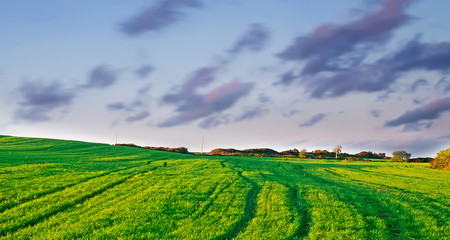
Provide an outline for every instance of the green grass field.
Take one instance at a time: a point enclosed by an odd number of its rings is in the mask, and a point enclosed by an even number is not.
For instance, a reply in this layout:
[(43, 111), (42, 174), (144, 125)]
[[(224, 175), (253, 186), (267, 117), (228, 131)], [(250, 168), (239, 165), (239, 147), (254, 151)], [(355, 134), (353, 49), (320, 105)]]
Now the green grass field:
[(247, 239), (450, 239), (450, 171), (430, 169), (429, 164), (378, 162), (342, 162), (331, 160), (308, 160), (240, 157), (215, 157), (186, 155), (134, 148), (70, 141), (0, 136), (0, 239)]

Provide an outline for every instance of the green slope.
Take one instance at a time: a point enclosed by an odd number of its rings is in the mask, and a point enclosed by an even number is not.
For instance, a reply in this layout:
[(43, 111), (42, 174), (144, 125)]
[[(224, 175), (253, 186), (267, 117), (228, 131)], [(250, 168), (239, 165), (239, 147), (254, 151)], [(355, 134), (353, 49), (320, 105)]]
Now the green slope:
[(346, 163), (330, 160), (302, 160), (238, 157), (205, 157), (73, 141), (0, 136), (0, 239), (250, 239), (449, 239), (450, 172), (430, 169), (428, 164), (377, 162), (358, 162)]

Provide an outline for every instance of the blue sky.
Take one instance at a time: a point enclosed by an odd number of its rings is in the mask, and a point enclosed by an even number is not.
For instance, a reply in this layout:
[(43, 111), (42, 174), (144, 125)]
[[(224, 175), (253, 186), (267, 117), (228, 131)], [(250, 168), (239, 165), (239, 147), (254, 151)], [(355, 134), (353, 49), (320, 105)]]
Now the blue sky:
[(20, 1), (4, 0), (0, 9), (0, 109), (0, 134), (70, 139), (99, 142), (114, 143), (116, 134), (119, 142), (153, 146), (187, 147), (192, 151), (199, 151), (203, 135), (207, 151), (217, 148), (244, 148), (267, 147), (279, 150), (295, 148), (308, 150), (323, 149), (331, 150), (334, 145), (341, 144), (344, 152), (375, 151), (390, 154), (396, 150), (406, 150), (416, 156), (434, 156), (438, 151), (449, 147), (450, 137), (450, 32), (449, 1), (377, 0), (309, 1), (287, 0), (196, 0), (122, 1), (115, 0), (83, 1)]

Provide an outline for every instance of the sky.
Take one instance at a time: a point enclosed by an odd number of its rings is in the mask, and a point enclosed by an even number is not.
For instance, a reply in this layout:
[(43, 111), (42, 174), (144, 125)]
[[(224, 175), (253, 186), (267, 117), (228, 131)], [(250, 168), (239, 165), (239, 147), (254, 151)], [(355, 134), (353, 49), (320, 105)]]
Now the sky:
[(356, 153), (363, 151), (383, 152), (390, 156), (393, 151), (404, 150), (416, 157), (435, 156), (437, 152), (450, 147), (450, 30), (449, 0), (322, 0), (314, 1), (292, 0), (134, 0), (130, 1), (108, 0), (87, 1), (51, 0), (2, 0), (0, 10), (0, 134), (5, 135), (67, 139), (106, 143), (132, 143), (143, 146), (187, 147), (191, 151), (200, 151), (204, 137), (204, 151), (220, 148), (270, 148), (280, 151), (294, 148), (312, 151), (316, 149), (332, 150), (333, 146), (341, 144), (343, 152)]

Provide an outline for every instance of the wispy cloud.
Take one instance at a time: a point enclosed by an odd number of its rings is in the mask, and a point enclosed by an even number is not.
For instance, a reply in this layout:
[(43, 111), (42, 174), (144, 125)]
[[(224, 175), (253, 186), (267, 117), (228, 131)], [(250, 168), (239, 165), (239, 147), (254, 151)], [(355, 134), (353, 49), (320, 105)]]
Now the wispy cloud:
[(120, 31), (130, 36), (134, 36), (142, 34), (149, 31), (158, 31), (163, 29), (180, 20), (183, 15), (184, 15), (183, 11), (187, 8), (200, 8), (202, 3), (198, 0), (161, 0), (155, 4), (143, 10), (133, 17), (120, 25)]
[(327, 115), (328, 114), (323, 113), (319, 113), (311, 117), (310, 119), (303, 123), (298, 126), (305, 127), (309, 127), (315, 125), (320, 122), (324, 120)]
[(201, 128), (205, 129), (209, 129), (218, 127), (220, 125), (227, 124), (230, 122), (229, 117), (230, 116), (226, 115), (218, 114), (220, 115), (216, 115), (209, 117), (208, 117), (201, 121), (198, 126)]
[(147, 77), (154, 71), (154, 67), (148, 64), (144, 64), (135, 70), (135, 74), (140, 78), (143, 79)]
[(426, 86), (430, 83), (424, 79), (420, 79), (416, 80), (412, 85), (411, 83), (410, 90), (411, 92), (415, 92), (420, 86)]
[(376, 109), (372, 109), (371, 111), (370, 109), (370, 113), (373, 117), (378, 118), (381, 116), (381, 111)]
[[(194, 92), (186, 95), (177, 95), (183, 98), (176, 98), (177, 106), (176, 110), (177, 114), (160, 124), (158, 125), (161, 127), (170, 127), (185, 124), (195, 120), (209, 116), (215, 113), (221, 112), (233, 106), (239, 99), (249, 94), (254, 85), (250, 83), (232, 82), (221, 86), (205, 94), (199, 94)], [(175, 98), (171, 98), (172, 102)]]
[(135, 115), (131, 116), (129, 116), (126, 120), (126, 121), (131, 123), (133, 122), (140, 121), (146, 119), (149, 115), (150, 117), (150, 113), (147, 111), (142, 111)]
[(267, 110), (265, 110), (260, 107), (252, 107), (254, 108), (249, 108), (245, 109), (245, 111), (240, 115), (235, 118), (236, 123), (237, 122), (246, 120), (250, 120), (260, 116)]
[(20, 107), (15, 113), (15, 119), (24, 120), (32, 122), (41, 122), (50, 120), (49, 114), (55, 110), (65, 107), (71, 104), (75, 96), (74, 92), (65, 88), (57, 81), (47, 84), (40, 81), (29, 81), (22, 84), (17, 90), (21, 100), (19, 103)]
[[(326, 70), (331, 70), (361, 62), (357, 56), (355, 59), (355, 51), (362, 45), (385, 43), (390, 37), (393, 31), (399, 27), (407, 23), (410, 18), (404, 11), (405, 8), (412, 0), (386, 0), (378, 11), (369, 14), (355, 21), (339, 25), (337, 24), (330, 24), (322, 25), (306, 36), (301, 36), (296, 39), (293, 44), (277, 55), (282, 59), (293, 61), (307, 60), (306, 65), (303, 70), (302, 74), (314, 74)], [(352, 52), (354, 53), (346, 58), (338, 58)]]
[(117, 79), (118, 72), (105, 65), (99, 65), (91, 70), (89, 74), (88, 81), (85, 85), (82, 85), (83, 88), (90, 88), (103, 89), (109, 87), (115, 83)]
[(438, 99), (418, 108), (407, 112), (403, 114), (397, 118), (392, 120), (386, 121), (385, 126), (389, 127), (393, 127), (408, 124), (414, 124), (419, 122), (423, 120), (432, 120), (439, 119), (443, 113), (450, 111), (450, 97)]
[(247, 50), (253, 52), (261, 51), (266, 45), (269, 38), (269, 30), (263, 24), (257, 23), (259, 24), (252, 24), (244, 35), (239, 38), (229, 51), (229, 52), (233, 54), (237, 54), (243, 51)]

